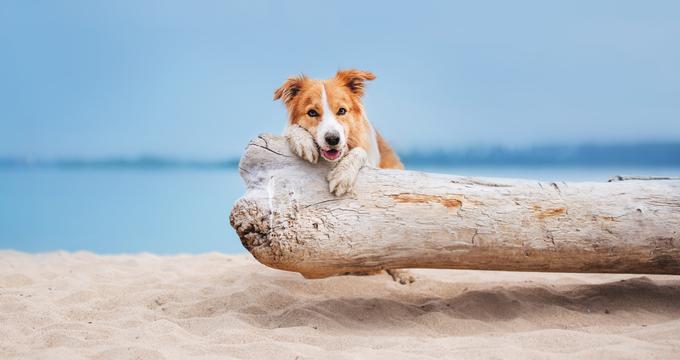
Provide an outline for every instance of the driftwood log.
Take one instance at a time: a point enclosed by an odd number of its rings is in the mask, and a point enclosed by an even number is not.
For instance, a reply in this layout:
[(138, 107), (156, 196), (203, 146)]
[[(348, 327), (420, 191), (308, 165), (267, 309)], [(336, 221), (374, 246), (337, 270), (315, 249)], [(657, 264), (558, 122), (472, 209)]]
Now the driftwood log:
[(675, 179), (614, 178), (609, 182), (591, 182), (573, 183), (463, 177), (419, 172), (363, 168), (358, 177), (354, 194), (341, 197), (331, 195), (325, 177), (330, 168), (328, 163), (310, 164), (293, 155), (284, 138), (263, 134), (249, 143), (240, 164), (240, 170), (248, 191), (233, 207), (230, 220), (248, 251), (263, 264), (274, 268), (298, 272), (308, 278), (318, 278), (355, 272), (405, 268), (435, 268), (526, 271), (680, 274), (680, 181)]

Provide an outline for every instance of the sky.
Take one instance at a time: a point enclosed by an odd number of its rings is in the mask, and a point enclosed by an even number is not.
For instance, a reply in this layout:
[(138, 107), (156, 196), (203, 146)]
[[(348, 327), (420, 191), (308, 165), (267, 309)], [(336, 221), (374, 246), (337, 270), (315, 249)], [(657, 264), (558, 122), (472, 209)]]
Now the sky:
[(404, 150), (502, 145), (512, 147), (558, 143), (668, 141), (680, 141), (680, 1), (438, 1), (126, 1), (57, 1), (3, 0), (0, 4), (0, 155), (45, 158), (157, 155), (211, 159), (238, 156), (249, 139), (262, 132), (281, 133), (287, 119), (283, 105), (272, 100), (273, 91), (289, 76), (304, 73), (312, 77), (331, 77), (338, 69), (355, 68), (373, 71), (378, 78), (368, 85), (365, 101), (368, 118), (398, 150)]

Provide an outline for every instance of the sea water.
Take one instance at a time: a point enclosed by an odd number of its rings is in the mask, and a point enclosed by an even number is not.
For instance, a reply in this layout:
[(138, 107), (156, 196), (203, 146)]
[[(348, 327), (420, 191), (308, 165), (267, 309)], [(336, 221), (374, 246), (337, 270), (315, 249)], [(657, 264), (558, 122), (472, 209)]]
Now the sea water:
[[(213, 251), (236, 253), (245, 251), (229, 223), (228, 216), (232, 205), (244, 193), (245, 187), (236, 169), (189, 170), (175, 169), (152, 170), (134, 169), (0, 169), (0, 248), (31, 252), (42, 252), (60, 250), (74, 251), (83, 250), (105, 253), (131, 253), (142, 252), (165, 253), (197, 253)], [(602, 168), (556, 167), (477, 167), (422, 168), (417, 170), (460, 175), (534, 179), (546, 181), (606, 181), (614, 174), (680, 176), (680, 168), (634, 168), (616, 167)]]

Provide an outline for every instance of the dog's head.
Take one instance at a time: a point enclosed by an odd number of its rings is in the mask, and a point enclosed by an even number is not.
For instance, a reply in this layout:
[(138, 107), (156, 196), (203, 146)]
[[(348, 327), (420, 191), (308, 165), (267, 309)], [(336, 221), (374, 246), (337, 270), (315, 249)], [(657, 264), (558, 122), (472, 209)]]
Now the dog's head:
[(288, 111), (289, 117), (289, 124), (297, 124), (309, 131), (314, 137), (320, 149), (321, 156), (328, 161), (336, 161), (342, 158), (351, 146), (352, 132), (354, 128), (359, 127), (364, 115), (361, 99), (364, 93), (364, 81), (375, 79), (375, 75), (367, 71), (351, 70), (337, 71), (335, 76), (329, 79), (321, 80), (310, 79), (303, 76), (290, 78), (279, 88), (274, 93), (274, 100), (282, 99)]

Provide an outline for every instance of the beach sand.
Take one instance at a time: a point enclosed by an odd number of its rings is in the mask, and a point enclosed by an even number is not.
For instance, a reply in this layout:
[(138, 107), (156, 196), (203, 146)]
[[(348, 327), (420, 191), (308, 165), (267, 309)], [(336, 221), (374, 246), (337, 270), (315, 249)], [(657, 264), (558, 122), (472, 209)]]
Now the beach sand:
[(0, 358), (90, 359), (228, 359), (341, 359), (364, 358), (404, 359), (480, 358), (499, 359), (611, 359), (680, 358), (680, 276), (661, 276), (523, 273), (443, 270), (416, 270), (417, 283), (405, 286), (392, 282), (387, 275), (306, 280), (298, 274), (269, 269), (248, 256), (219, 254), (160, 256), (147, 254), (106, 256), (84, 253), (27, 254), (4, 250), (0, 254)]

